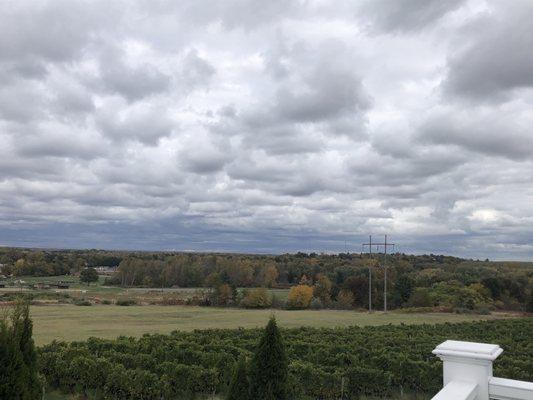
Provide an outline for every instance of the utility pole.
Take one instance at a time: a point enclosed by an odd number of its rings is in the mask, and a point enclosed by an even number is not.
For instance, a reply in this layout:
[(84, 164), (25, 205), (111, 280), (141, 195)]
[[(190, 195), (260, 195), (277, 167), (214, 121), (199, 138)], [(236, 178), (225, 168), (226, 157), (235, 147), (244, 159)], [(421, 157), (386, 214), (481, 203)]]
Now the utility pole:
[[(372, 266), (370, 262), (369, 269), (369, 295), (369, 313), (373, 312), (372, 311)], [(369, 242), (370, 260), (372, 260), (372, 237), (373, 236), (369, 235)]]
[[(384, 237), (384, 243), (372, 243), (372, 238), (373, 237), (369, 236), (369, 243), (363, 244), (363, 250), (365, 246), (369, 246), (370, 257), (372, 260), (372, 246), (384, 246), (384, 258), (383, 262), (384, 274), (384, 312), (387, 312), (387, 267), (388, 269), (387, 262), (387, 248), (391, 246), (393, 247), (396, 245), (393, 243), (387, 243), (387, 234)], [(371, 312), (371, 267), (369, 267), (369, 312)]]
[(387, 259), (387, 235), (385, 235), (384, 239), (384, 260), (383, 264), (384, 268), (384, 311), (386, 314), (387, 310), (387, 263), (386, 265)]
[[(369, 290), (368, 288), (369, 304), (368, 302), (369, 313), (373, 312), (372, 311), (372, 266), (370, 261), (369, 266)], [(368, 245), (369, 249), (370, 260), (372, 260), (372, 235), (369, 235), (369, 243), (362, 244), (362, 248), (364, 253), (364, 247)]]

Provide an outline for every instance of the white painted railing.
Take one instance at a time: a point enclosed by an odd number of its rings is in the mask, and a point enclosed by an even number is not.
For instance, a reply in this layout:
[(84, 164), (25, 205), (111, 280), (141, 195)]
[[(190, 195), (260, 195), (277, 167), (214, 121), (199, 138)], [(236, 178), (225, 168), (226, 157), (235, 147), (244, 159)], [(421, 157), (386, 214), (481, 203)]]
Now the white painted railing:
[(533, 400), (533, 383), (493, 377), (493, 362), (503, 351), (498, 345), (466, 342), (448, 340), (437, 346), (433, 352), (443, 361), (443, 389), (431, 400)]

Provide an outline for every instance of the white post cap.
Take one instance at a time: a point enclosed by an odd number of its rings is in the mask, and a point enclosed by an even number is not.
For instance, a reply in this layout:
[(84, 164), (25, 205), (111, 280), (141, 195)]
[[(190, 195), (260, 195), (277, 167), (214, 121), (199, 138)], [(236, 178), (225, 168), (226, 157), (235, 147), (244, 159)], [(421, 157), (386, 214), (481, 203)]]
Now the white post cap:
[(432, 353), (442, 359), (446, 358), (461, 359), (467, 359), (471, 361), (477, 360), (482, 361), (493, 361), (504, 351), (499, 345), (470, 342), (447, 340), (436, 347)]

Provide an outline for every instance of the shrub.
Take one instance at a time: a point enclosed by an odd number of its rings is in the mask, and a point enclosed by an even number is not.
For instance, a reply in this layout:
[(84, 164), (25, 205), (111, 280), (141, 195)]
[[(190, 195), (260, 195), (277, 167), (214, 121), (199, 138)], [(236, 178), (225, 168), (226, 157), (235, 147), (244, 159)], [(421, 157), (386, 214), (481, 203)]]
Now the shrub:
[(135, 305), (137, 304), (136, 300), (132, 299), (118, 299), (115, 304), (119, 306), (130, 306)]
[(532, 313), (533, 313), (533, 288), (531, 289), (526, 301), (526, 311)]
[(74, 304), (78, 306), (92, 306), (92, 303), (90, 301), (82, 299), (79, 299), (74, 301)]
[(490, 315), (491, 313), (490, 308), (487, 306), (479, 306), (476, 310), (477, 314), (484, 315)]
[(265, 288), (258, 288), (256, 289), (248, 290), (245, 295), (241, 302), (241, 306), (248, 308), (266, 308), (270, 307), (272, 303), (272, 299), (268, 292)]
[(388, 396), (391, 394), (391, 388), (392, 374), (384, 370), (364, 367), (355, 366), (347, 370), (348, 380), (348, 390), (356, 399), (361, 395), (377, 395), (381, 397)]
[(313, 298), (310, 304), (310, 308), (314, 310), (319, 310), (324, 308), (324, 305), (321, 300), (317, 298)]
[(281, 308), (285, 307), (286, 303), (278, 296), (274, 295), (272, 295), (272, 302), (271, 307), (274, 308)]
[(429, 289), (425, 288), (416, 288), (409, 298), (408, 305), (410, 307), (431, 307), (435, 305), (429, 291)]
[(353, 308), (354, 298), (353, 294), (348, 290), (341, 290), (337, 296), (337, 298), (336, 307), (340, 309), (349, 309)]

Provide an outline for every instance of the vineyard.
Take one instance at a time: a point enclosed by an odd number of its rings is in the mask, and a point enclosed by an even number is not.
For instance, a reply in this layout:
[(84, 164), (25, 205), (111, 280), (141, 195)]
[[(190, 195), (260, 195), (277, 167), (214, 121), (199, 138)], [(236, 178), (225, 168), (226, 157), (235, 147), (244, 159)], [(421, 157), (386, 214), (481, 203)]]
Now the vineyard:
[[(448, 339), (495, 343), (499, 344), (505, 351), (495, 364), (495, 375), (507, 378), (533, 381), (533, 318), (438, 325), (412, 325), (338, 328), (334, 329), (318, 328), (283, 329), (282, 333), (290, 363), (291, 399), (355, 399), (363, 395), (386, 397), (398, 392), (412, 392), (434, 394), (440, 389), (442, 377), (441, 364), (431, 353), (436, 345)], [(238, 329), (234, 330), (208, 330), (189, 332), (174, 332), (169, 335), (147, 335), (137, 339), (124, 337), (113, 340), (91, 338), (84, 342), (62, 343), (55, 342), (40, 348), (40, 367), (50, 387), (64, 391), (91, 394), (91, 398), (114, 399), (191, 399), (202, 395), (225, 394), (234, 366), (241, 354), (251, 358), (261, 331), (256, 329)]]

